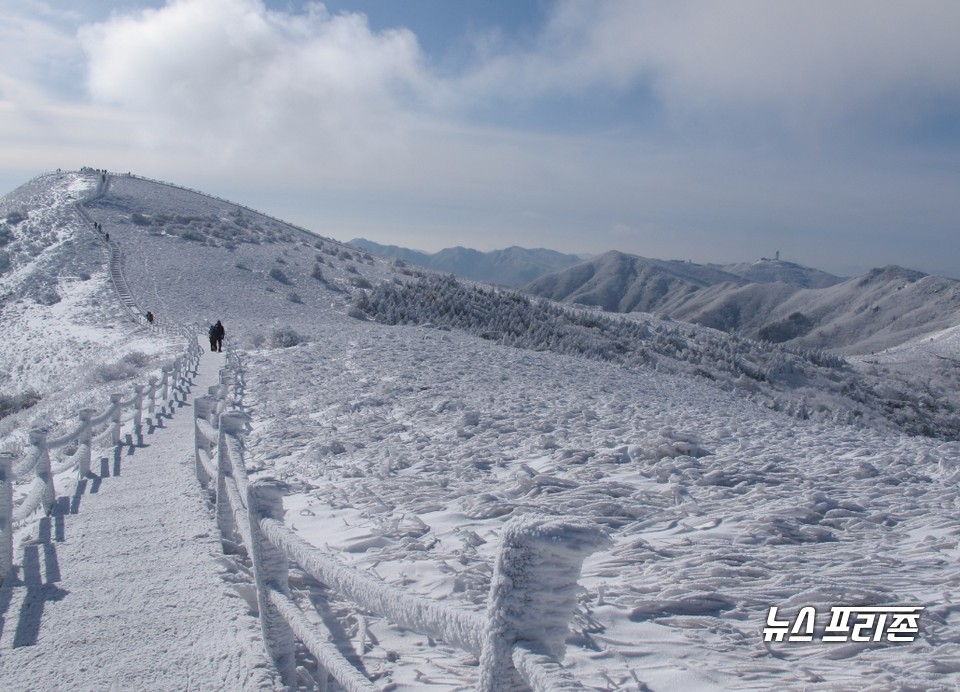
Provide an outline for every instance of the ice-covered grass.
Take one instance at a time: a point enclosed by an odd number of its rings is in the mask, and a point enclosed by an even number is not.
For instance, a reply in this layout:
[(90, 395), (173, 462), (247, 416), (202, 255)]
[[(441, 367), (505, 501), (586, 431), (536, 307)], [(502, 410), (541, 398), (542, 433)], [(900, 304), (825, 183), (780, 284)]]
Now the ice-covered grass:
[[(790, 418), (704, 385), (700, 379), (503, 347), (451, 332), (343, 321), (317, 342), (288, 351), (262, 351), (251, 354), (248, 401), (257, 421), (250, 445), (254, 465), (287, 480), (299, 493), (287, 498), (288, 520), (304, 537), (339, 551), (343, 557), (417, 593), (481, 609), (490, 586), (491, 564), (505, 519), (517, 513), (533, 511), (586, 517), (608, 528), (615, 545), (586, 559), (581, 600), (567, 656), (575, 671), (596, 686), (635, 686), (639, 680), (721, 687), (798, 685), (818, 679), (843, 685), (910, 679), (936, 683), (957, 652), (950, 618), (958, 529), (943, 509), (956, 503), (957, 444)], [(895, 648), (784, 644), (763, 647), (761, 632), (769, 605), (791, 608), (867, 603), (927, 605), (923, 641)], [(367, 655), (387, 670), (397, 657), (389, 624), (367, 623), (379, 643)], [(456, 654), (442, 663), (436, 651), (436, 666), (462, 666)], [(416, 669), (424, 664), (418, 653), (410, 662)]]
[[(838, 378), (810, 377), (791, 395), (789, 372), (777, 383), (737, 375), (710, 360), (718, 332), (632, 316), (676, 339), (674, 355), (659, 354), (655, 365), (520, 348), (451, 328), (380, 324), (355, 309), (363, 283), (416, 281), (415, 271), (247, 214), (242, 227), (229, 204), (118, 176), (90, 211), (124, 252), (126, 276), (136, 299), (162, 322), (224, 322), (229, 340), (246, 347), (245, 405), (253, 417), (247, 460), (253, 477), (275, 476), (288, 483), (286, 523), (308, 541), (335, 552), (340, 559), (408, 592), (482, 614), (486, 608), (496, 551), (508, 518), (527, 513), (577, 517), (601, 526), (612, 542), (586, 558), (564, 664), (594, 689), (951, 688), (960, 683), (960, 622), (957, 618), (960, 452), (957, 442), (905, 434), (895, 415), (897, 400), (949, 408), (958, 356), (955, 331), (857, 361)], [(0, 345), (7, 382), (44, 383), (45, 363), (63, 363), (64, 374), (85, 370), (86, 358), (115, 363), (131, 350), (164, 355), (167, 345), (131, 324), (109, 293), (103, 254), (93, 245), (88, 280), (58, 281), (61, 303), (43, 305), (38, 292), (5, 299)], [(353, 648), (368, 675), (397, 689), (469, 689), (477, 683), (477, 657), (370, 616), (310, 579), (291, 575), (299, 600), (315, 602), (338, 634), (337, 646)], [(762, 631), (770, 605), (789, 615), (812, 604), (824, 617), (830, 605), (924, 605), (920, 636), (914, 644), (764, 642)], [(880, 403), (855, 426), (770, 408), (771, 401), (852, 402), (843, 384), (856, 375)], [(52, 323), (65, 331), (35, 367), (30, 360)], [(753, 356), (756, 346), (732, 343), (730, 357)], [(274, 346), (270, 335), (294, 331), (297, 343)], [(72, 224), (70, 206), (64, 201), (56, 218)], [(290, 284), (269, 277), (276, 267)], [(242, 591), (243, 569), (233, 576)]]

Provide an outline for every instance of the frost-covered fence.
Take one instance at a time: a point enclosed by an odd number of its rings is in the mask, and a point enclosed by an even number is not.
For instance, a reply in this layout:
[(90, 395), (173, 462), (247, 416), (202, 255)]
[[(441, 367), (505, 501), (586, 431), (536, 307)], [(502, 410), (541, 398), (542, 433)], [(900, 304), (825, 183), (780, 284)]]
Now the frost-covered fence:
[[(132, 422), (132, 434), (141, 437), (144, 412), (152, 418), (158, 406), (173, 409), (195, 370), (203, 352), (194, 336), (181, 357), (176, 358), (171, 366), (163, 366), (161, 380), (151, 376), (147, 384), (134, 384), (131, 396), (125, 399), (121, 393), (110, 394), (110, 405), (97, 416), (94, 409), (85, 408), (75, 412), (79, 421), (76, 427), (64, 434), (52, 438), (50, 428), (40, 426), (29, 430), (27, 452), (19, 461), (10, 453), (0, 454), (0, 571), (0, 583), (9, 575), (13, 567), (13, 550), (12, 537), (14, 526), (41, 510), (49, 516), (56, 498), (54, 477), (76, 468), (80, 477), (89, 476), (93, 448), (99, 446), (120, 446), (123, 426)], [(18, 480), (25, 482), (33, 476), (28, 492), (18, 504), (13, 501), (11, 485)], [(50, 452), (62, 448), (73, 449), (72, 453), (56, 466), (51, 463)]]
[[(263, 639), (286, 684), (295, 687), (298, 678), (310, 675), (297, 667), (293, 648), (298, 638), (315, 657), (320, 668), (316, 682), (323, 690), (330, 674), (348, 691), (376, 689), (330, 641), (333, 636), (320, 625), (310, 622), (290, 593), (288, 571), (290, 562), (357, 605), (400, 626), (446, 642), (480, 657), (478, 690), (489, 691), (529, 688), (541, 692), (584, 688), (562, 665), (569, 620), (575, 608), (580, 571), (585, 558), (611, 541), (595, 523), (575, 518), (526, 515), (511, 519), (504, 528), (485, 614), (456, 608), (427, 598), (413, 595), (339, 562), (333, 555), (306, 542), (283, 523), (283, 484), (273, 480), (250, 481), (245, 467), (243, 437), (251, 424), (248, 414), (226, 408), (238, 403), (219, 400), (213, 387), (210, 396), (195, 399), (197, 479), (215, 496), (216, 517), (226, 545), (241, 553), (241, 543), (252, 560)], [(242, 376), (224, 371), (220, 382), (236, 383)], [(229, 396), (232, 388), (223, 384), (218, 390)]]

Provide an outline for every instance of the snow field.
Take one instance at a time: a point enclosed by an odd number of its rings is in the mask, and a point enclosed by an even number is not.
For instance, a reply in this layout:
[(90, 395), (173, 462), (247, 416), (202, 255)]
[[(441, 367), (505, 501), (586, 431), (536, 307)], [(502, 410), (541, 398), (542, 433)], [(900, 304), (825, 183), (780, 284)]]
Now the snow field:
[[(341, 321), (321, 341), (287, 350), (251, 352), (247, 382), (255, 423), (249, 444), (254, 466), (288, 481), (296, 493), (286, 498), (287, 522), (308, 540), (341, 552), (343, 558), (413, 592), (480, 610), (486, 602), (500, 530), (509, 516), (532, 511), (583, 517), (607, 528), (614, 546), (587, 557), (565, 662), (577, 677), (598, 688), (635, 688), (639, 680), (654, 687), (682, 683), (698, 689), (798, 687), (811, 684), (880, 686), (907, 679), (935, 686), (956, 678), (958, 647), (952, 604), (958, 534), (945, 510), (957, 506), (958, 444), (803, 421), (766, 410), (687, 378), (501, 347), (454, 333)], [(925, 604), (923, 636), (914, 643), (892, 646), (778, 643), (765, 647), (761, 633), (768, 609), (857, 604)], [(471, 677), (471, 664), (455, 654), (409, 650), (411, 637), (375, 620), (365, 625), (380, 644), (367, 646), (368, 669), (397, 685), (455, 687)]]
[[(189, 192), (113, 176), (105, 196), (87, 207), (122, 249), (127, 279), (136, 300), (164, 324), (224, 321), (229, 337), (250, 348), (245, 401), (254, 419), (246, 456), (252, 477), (275, 476), (289, 483), (285, 522), (305, 539), (402, 590), (481, 615), (486, 610), (498, 545), (509, 517), (533, 513), (579, 517), (603, 527), (611, 542), (585, 559), (563, 664), (594, 689), (953, 689), (960, 684), (960, 653), (956, 601), (960, 456), (957, 443), (899, 434), (878, 407), (859, 428), (800, 420), (750, 403), (777, 392), (766, 384), (739, 378), (729, 392), (704, 344), (722, 337), (688, 325), (673, 324), (678, 352), (703, 358), (696, 368), (668, 360), (663, 371), (505, 347), (455, 331), (379, 325), (345, 317), (363, 282), (408, 281), (418, 273)], [(0, 448), (16, 447), (18, 433), (40, 422), (72, 428), (75, 419), (55, 421), (56, 412), (98, 405), (127, 382), (73, 378), (74, 390), (47, 372), (91, 372), (94, 364), (115, 362), (134, 349), (152, 354), (148, 370), (177, 352), (181, 345), (131, 325), (111, 291), (101, 242), (78, 222), (71, 202), (89, 192), (88, 177), (41, 178), (4, 200), (3, 214), (14, 205), (29, 212), (17, 226), (13, 257), (34, 267), (0, 277), (0, 386), (43, 386), (43, 402), (0, 423)], [(354, 653), (365, 674), (391, 689), (472, 689), (477, 683), (478, 657), (362, 612), (296, 569), (289, 575), (298, 600), (312, 603), (335, 632), (334, 645)], [(913, 644), (763, 642), (762, 630), (770, 605), (789, 617), (804, 606), (816, 605), (821, 630), (830, 605), (922, 604), (921, 635)], [(958, 355), (954, 331), (857, 362), (882, 405), (896, 405), (901, 391), (923, 410), (949, 412)], [(203, 570), (210, 556), (233, 591), (250, 601), (249, 575), (211, 543), (208, 556), (184, 555), (181, 572)], [(173, 660), (176, 637), (141, 640), (122, 630), (116, 661)], [(801, 390), (786, 372), (777, 385), (810, 402), (843, 400), (844, 372), (834, 381), (811, 381)], [(84, 668), (83, 634), (55, 652), (63, 667)], [(269, 348), (271, 332), (291, 327), (311, 342), (291, 348)], [(101, 513), (108, 548), (138, 504), (113, 518)], [(193, 628), (186, 608), (167, 608), (168, 632)], [(128, 474), (124, 457), (119, 478), (101, 472), (104, 494)], [(63, 523), (69, 538), (93, 493)], [(166, 507), (177, 511), (197, 490), (190, 470), (190, 488)], [(107, 592), (127, 586), (90, 571)], [(733, 359), (754, 346), (723, 341)], [(52, 575), (39, 594), (58, 592)], [(171, 683), (171, 690), (190, 686), (193, 676)], [(140, 550), (164, 538), (139, 539)]]

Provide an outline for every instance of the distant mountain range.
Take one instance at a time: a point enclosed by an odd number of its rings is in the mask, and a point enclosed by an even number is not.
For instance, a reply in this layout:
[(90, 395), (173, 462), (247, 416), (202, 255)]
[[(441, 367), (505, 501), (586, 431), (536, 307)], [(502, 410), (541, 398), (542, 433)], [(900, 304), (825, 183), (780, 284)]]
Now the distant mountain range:
[(432, 254), (391, 245), (383, 245), (361, 238), (350, 240), (349, 245), (386, 257), (398, 259), (437, 271), (451, 273), (467, 279), (514, 287), (528, 283), (547, 273), (563, 269), (583, 261), (581, 256), (566, 254), (546, 249), (527, 249), (514, 246), (504, 249), (487, 252), (461, 247), (448, 248)]
[(784, 260), (764, 258), (755, 261), (723, 265), (652, 259), (614, 251), (585, 260), (577, 256), (543, 249), (528, 250), (516, 247), (490, 252), (457, 247), (430, 254), (355, 238), (351, 245), (385, 256), (474, 280), (521, 288), (525, 292), (561, 302), (594, 307), (613, 313), (647, 312), (771, 342), (838, 350), (847, 354), (865, 354), (896, 346), (917, 337), (960, 324), (960, 281), (893, 266), (874, 269), (859, 277), (844, 278)]
[(617, 252), (610, 252), (563, 270), (542, 276), (523, 287), (523, 291), (562, 302), (593, 306), (612, 312), (649, 312), (759, 339), (796, 346), (835, 349), (848, 353), (867, 353), (895, 346), (918, 336), (960, 323), (960, 281), (893, 266), (872, 270), (859, 277), (845, 279), (785, 261), (764, 259), (749, 263), (720, 266), (650, 259)]

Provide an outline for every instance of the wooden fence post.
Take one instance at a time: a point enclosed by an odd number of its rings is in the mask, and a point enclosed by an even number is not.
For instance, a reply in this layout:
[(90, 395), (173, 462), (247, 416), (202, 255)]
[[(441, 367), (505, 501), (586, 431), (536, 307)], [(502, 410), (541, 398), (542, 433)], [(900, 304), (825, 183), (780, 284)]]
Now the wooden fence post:
[(148, 413), (152, 419), (155, 412), (156, 404), (156, 400), (157, 380), (156, 376), (151, 376), (148, 381), (149, 385), (149, 392)]
[(165, 365), (161, 367), (162, 376), (160, 384), (161, 388), (161, 401), (163, 401), (165, 407), (169, 396), (169, 383), (172, 367), (168, 365)]
[[(172, 377), (172, 386), (173, 390), (170, 402), (171, 412), (177, 402), (178, 391), (184, 384), (184, 380), (183, 363), (182, 358), (177, 357), (174, 361), (174, 365)], [(183, 397), (186, 398), (185, 392)]]
[(13, 573), (13, 501), (12, 488), (13, 484), (12, 465), (14, 455), (10, 452), (0, 452), (0, 585), (4, 584)]
[(120, 433), (122, 425), (122, 394), (118, 393), (114, 393), (110, 395), (111, 407), (112, 445), (116, 446), (120, 444)]
[(197, 479), (204, 488), (208, 488), (212, 480), (209, 476), (201, 460), (201, 450), (205, 451), (210, 459), (212, 448), (212, 444), (200, 430), (197, 421), (202, 420), (209, 422), (215, 403), (210, 397), (195, 397), (194, 406), (195, 422), (194, 426), (195, 434), (195, 467)]
[(78, 411), (78, 416), (82, 424), (78, 437), (78, 472), (80, 479), (90, 475), (90, 468), (92, 453), (92, 432), (91, 419), (96, 411), (91, 408), (86, 408)]
[(481, 654), (478, 689), (487, 692), (526, 688), (527, 684), (513, 664), (514, 645), (522, 642), (526, 649), (562, 662), (569, 620), (575, 608), (579, 576), (583, 561), (591, 553), (610, 544), (610, 540), (598, 525), (584, 520), (531, 514), (512, 518), (503, 529), (488, 602), (488, 621)]
[(191, 370), (194, 377), (198, 374), (199, 359), (197, 356), (197, 346), (196, 339), (193, 339), (192, 343), (189, 343), (187, 351), (187, 357), (189, 365), (189, 370)]
[(44, 484), (41, 502), (45, 514), (50, 515), (55, 499), (55, 492), (47, 441), (48, 431), (41, 428), (34, 428), (29, 433), (29, 442), (35, 449), (36, 460), (35, 470), (36, 478)]
[(221, 396), (224, 400), (224, 409), (230, 407), (233, 403), (235, 398), (233, 388), (235, 377), (231, 370), (225, 369), (221, 369), (219, 373), (219, 377)]
[(247, 495), (247, 507), (250, 525), (251, 553), (256, 583), (261, 629), (265, 645), (280, 673), (284, 684), (296, 689), (295, 635), (289, 625), (269, 599), (269, 590), (275, 590), (289, 596), (288, 571), (288, 560), (285, 553), (271, 543), (263, 534), (260, 527), (260, 518), (271, 518), (282, 522), (284, 513), (282, 501), (285, 485), (275, 481), (265, 480), (249, 484)]
[(144, 390), (144, 385), (140, 384), (135, 384), (133, 387), (135, 394), (135, 398), (134, 405), (135, 409), (134, 414), (134, 430), (136, 435), (142, 435), (142, 421)]
[(227, 413), (219, 416), (216, 501), (216, 512), (218, 525), (222, 534), (232, 540), (236, 533), (235, 519), (230, 504), (226, 489), (227, 478), (235, 478), (233, 464), (242, 462), (242, 460), (231, 459), (226, 439), (228, 435), (237, 436), (243, 432), (250, 419), (245, 414), (235, 413)]

